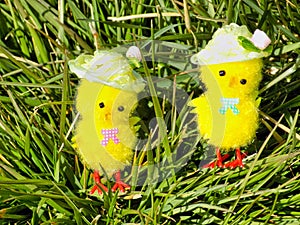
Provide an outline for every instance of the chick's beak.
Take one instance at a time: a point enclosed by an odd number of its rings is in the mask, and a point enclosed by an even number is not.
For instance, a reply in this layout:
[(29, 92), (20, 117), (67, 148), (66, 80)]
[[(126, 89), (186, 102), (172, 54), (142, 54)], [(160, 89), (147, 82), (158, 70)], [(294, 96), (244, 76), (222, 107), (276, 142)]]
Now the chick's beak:
[(237, 82), (237, 78), (235, 77), (231, 77), (229, 81), (229, 87), (232, 88), (236, 86)]
[(106, 121), (110, 121), (111, 119), (111, 113), (105, 113), (105, 119)]

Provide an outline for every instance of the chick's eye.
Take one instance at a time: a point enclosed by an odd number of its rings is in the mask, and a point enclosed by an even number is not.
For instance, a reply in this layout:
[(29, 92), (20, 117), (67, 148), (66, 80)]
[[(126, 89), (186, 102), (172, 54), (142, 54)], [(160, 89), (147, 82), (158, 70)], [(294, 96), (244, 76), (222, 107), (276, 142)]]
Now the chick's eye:
[(220, 76), (225, 76), (226, 73), (225, 70), (220, 70), (219, 73)]
[(247, 83), (247, 80), (245, 79), (241, 79), (240, 82), (243, 86), (244, 85)]
[(119, 106), (118, 109), (118, 111), (122, 112), (123, 110), (124, 112), (124, 107), (123, 106)]
[(99, 105), (100, 108), (104, 108), (105, 107), (104, 102), (100, 102)]

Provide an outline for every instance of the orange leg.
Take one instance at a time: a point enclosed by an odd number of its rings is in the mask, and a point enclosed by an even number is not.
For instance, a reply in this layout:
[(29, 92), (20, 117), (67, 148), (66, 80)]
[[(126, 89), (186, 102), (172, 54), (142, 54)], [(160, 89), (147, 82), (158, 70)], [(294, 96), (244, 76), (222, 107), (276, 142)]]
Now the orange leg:
[(243, 153), (241, 155), (240, 148), (236, 148), (236, 159), (233, 161), (225, 164), (225, 167), (235, 168), (239, 166), (240, 167), (244, 167), (244, 165), (242, 161), (244, 157), (245, 159), (246, 155), (247, 154)]
[(102, 194), (102, 190), (103, 191), (107, 192), (108, 190), (108, 188), (101, 183), (101, 178), (98, 171), (95, 170), (93, 174), (93, 176), (95, 184), (91, 190), (90, 193), (93, 194), (97, 189), (98, 193), (98, 194)]
[(224, 167), (223, 162), (225, 160), (229, 157), (229, 154), (224, 154), (226, 155), (222, 156), (219, 148), (216, 149), (217, 160), (203, 166), (203, 168), (214, 168), (216, 166), (222, 168)]
[(130, 187), (130, 186), (122, 181), (121, 180), (121, 172), (119, 171), (117, 171), (114, 176), (115, 176), (115, 179), (116, 181), (114, 185), (111, 190), (113, 191), (117, 191), (115, 190), (120, 189), (121, 192), (123, 192), (126, 190), (124, 189), (129, 189)]

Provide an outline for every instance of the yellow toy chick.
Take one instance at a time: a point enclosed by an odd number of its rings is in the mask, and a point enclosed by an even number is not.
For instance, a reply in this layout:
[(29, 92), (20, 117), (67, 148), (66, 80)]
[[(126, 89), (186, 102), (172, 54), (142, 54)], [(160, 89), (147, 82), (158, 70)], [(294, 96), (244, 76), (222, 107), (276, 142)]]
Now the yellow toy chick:
[(81, 55), (75, 60), (69, 61), (70, 70), (79, 76), (82, 80), (78, 90), (76, 101), (76, 107), (81, 117), (76, 127), (75, 141), (78, 152), (82, 160), (88, 167), (94, 171), (93, 175), (96, 184), (91, 190), (92, 195), (97, 190), (99, 194), (103, 191), (108, 191), (107, 187), (102, 184), (100, 174), (107, 174), (108, 177), (115, 176), (115, 183), (111, 191), (119, 190), (123, 191), (131, 186), (121, 181), (120, 171), (126, 166), (130, 165), (137, 139), (133, 131), (133, 124), (130, 119), (130, 115), (137, 102), (137, 93), (142, 90), (143, 84), (135, 79), (133, 75), (133, 71), (126, 58), (120, 54), (110, 51), (97, 51), (94, 56)]
[[(192, 62), (197, 63), (200, 67), (200, 77), (206, 87), (207, 91), (199, 97), (192, 100), (191, 105), (195, 107), (194, 111), (198, 116), (198, 125), (200, 130), (200, 134), (212, 145), (216, 147), (217, 160), (204, 166), (211, 168), (217, 166), (234, 168), (238, 166), (243, 167), (242, 159), (246, 156), (240, 152), (240, 147), (246, 146), (253, 140), (258, 124), (258, 112), (256, 106), (256, 100), (259, 83), (262, 78), (261, 72), (262, 64), (261, 58), (269, 54), (263, 50), (270, 44), (270, 40), (264, 32), (256, 30), (253, 36), (245, 26), (239, 26), (235, 24), (230, 24), (216, 31), (212, 39), (205, 48), (192, 57)], [(227, 151), (236, 150), (236, 159), (223, 165), (223, 161), (229, 157), (229, 154), (221, 155), (220, 149)]]

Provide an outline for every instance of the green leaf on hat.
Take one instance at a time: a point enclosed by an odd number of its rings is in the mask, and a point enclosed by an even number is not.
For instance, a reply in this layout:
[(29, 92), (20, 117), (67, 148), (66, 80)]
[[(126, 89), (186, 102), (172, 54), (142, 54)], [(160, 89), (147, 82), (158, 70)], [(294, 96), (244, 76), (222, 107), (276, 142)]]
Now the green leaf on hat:
[(243, 36), (238, 36), (238, 40), (240, 45), (244, 48), (249, 51), (256, 52), (261, 52), (261, 50), (254, 45), (249, 39)]

